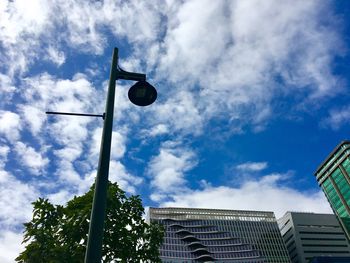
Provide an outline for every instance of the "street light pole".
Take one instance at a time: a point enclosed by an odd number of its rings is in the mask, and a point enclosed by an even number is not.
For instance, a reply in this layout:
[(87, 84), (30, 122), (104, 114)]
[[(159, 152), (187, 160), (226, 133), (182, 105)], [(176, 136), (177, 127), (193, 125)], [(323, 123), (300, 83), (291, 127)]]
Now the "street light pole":
[(154, 102), (157, 96), (155, 88), (146, 82), (146, 75), (144, 74), (127, 72), (121, 69), (118, 65), (118, 48), (114, 48), (107, 95), (106, 106), (105, 110), (101, 144), (97, 175), (95, 183), (95, 189), (90, 220), (88, 238), (85, 259), (85, 263), (100, 263), (102, 256), (102, 249), (104, 222), (106, 210), (109, 168), (113, 122), (115, 92), (116, 80), (121, 79), (139, 81), (129, 90), (129, 99), (135, 104), (141, 106), (147, 106)]
[(106, 207), (106, 202), (108, 183), (109, 166), (111, 146), (112, 133), (114, 109), (115, 89), (117, 77), (118, 55), (118, 50), (116, 47), (113, 52), (113, 53), (107, 97), (105, 111), (105, 116), (102, 134), (102, 137), (97, 175), (95, 183), (95, 189), (91, 214), (87, 246), (85, 257), (85, 263), (100, 263), (102, 255), (102, 245), (104, 222)]

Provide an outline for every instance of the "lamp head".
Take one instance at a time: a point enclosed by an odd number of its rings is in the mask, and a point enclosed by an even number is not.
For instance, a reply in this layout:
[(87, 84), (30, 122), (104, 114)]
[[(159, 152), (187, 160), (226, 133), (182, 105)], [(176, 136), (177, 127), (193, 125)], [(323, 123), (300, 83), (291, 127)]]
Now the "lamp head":
[(137, 83), (132, 86), (129, 90), (128, 95), (130, 101), (134, 104), (138, 106), (146, 106), (150, 105), (156, 100), (157, 96), (157, 92), (155, 88), (147, 82), (145, 81), (138, 81)]

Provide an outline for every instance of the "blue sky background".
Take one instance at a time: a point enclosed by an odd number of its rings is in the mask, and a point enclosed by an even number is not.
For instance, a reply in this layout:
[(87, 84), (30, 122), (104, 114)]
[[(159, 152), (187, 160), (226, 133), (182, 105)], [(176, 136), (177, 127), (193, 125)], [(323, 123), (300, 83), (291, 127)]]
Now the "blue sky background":
[(46, 197), (56, 204), (63, 204), (73, 196), (85, 193), (93, 182), (96, 174), (102, 125), (102, 119), (45, 115), (45, 111), (58, 111), (103, 114), (113, 47), (119, 47), (121, 67), (129, 71), (146, 73), (148, 80), (158, 89), (158, 101), (149, 107), (139, 108), (128, 101), (127, 92), (132, 82), (118, 81), (117, 88), (110, 179), (118, 182), (127, 193), (141, 195), (145, 206), (181, 206), (274, 211), (278, 218), (289, 210), (297, 211), (332, 212), (313, 175), (316, 168), (341, 140), (349, 139), (350, 108), (348, 87), (349, 83), (350, 1), (302, 0), (261, 0), (214, 1), (204, 0), (174, 1), (72, 1), (17, 0), (0, 2), (0, 238), (0, 262), (12, 262), (21, 249), (22, 223), (30, 220), (32, 207), (30, 203), (40, 197)]

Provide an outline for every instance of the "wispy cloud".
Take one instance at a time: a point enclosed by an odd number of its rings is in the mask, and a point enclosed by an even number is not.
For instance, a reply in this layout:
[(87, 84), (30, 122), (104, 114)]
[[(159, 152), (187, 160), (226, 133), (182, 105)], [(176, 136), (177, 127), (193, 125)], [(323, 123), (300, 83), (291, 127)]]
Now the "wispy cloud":
[(0, 261), (3, 262), (14, 262), (14, 259), (19, 255), (19, 251), (21, 251), (24, 249), (24, 245), (21, 244), (23, 238), (21, 233), (18, 233), (10, 231), (4, 230), (6, 231), (1, 231), (0, 238), (0, 249), (2, 252), (0, 256)]
[(319, 191), (300, 191), (283, 185), (288, 175), (275, 173), (277, 174), (269, 174), (255, 180), (250, 179), (243, 182), (241, 186), (236, 188), (224, 185), (215, 187), (208, 184), (202, 189), (187, 189), (187, 191), (183, 191), (179, 194), (174, 193), (171, 200), (161, 203), (162, 206), (189, 207), (208, 208), (215, 208), (239, 210), (274, 211), (277, 217), (281, 217), (286, 211), (300, 211), (326, 213), (333, 213), (323, 193)]
[(21, 232), (23, 223), (30, 220), (32, 208), (31, 203), (37, 198), (38, 194), (37, 190), (32, 186), (17, 180), (13, 175), (2, 169), (0, 169), (0, 193), (1, 197), (0, 202), (0, 207), (1, 211), (0, 216), (0, 227), (2, 230), (0, 234), (0, 250), (2, 251), (0, 257), (1, 262), (13, 262), (15, 257), (17, 257), (19, 252), (23, 247), (21, 243), (23, 237)]
[(16, 88), (12, 83), (12, 79), (8, 76), (4, 74), (0, 73), (0, 98), (1, 100), (0, 105), (2, 106), (6, 104), (10, 101), (14, 94), (16, 90)]
[(0, 206), (1, 210), (0, 219), (0, 227), (3, 229), (9, 229), (13, 230), (21, 228), (23, 222), (28, 221), (31, 215), (31, 211), (32, 209), (31, 204), (36, 198), (38, 193), (35, 187), (17, 180), (13, 175), (2, 169), (0, 171), (0, 193), (2, 197), (0, 200)]
[(130, 174), (122, 163), (117, 161), (111, 161), (110, 166), (110, 177), (109, 179), (113, 182), (117, 182), (120, 187), (124, 190), (130, 193), (135, 194), (137, 193), (137, 187), (143, 182), (143, 178), (135, 175)]
[(10, 147), (6, 145), (0, 145), (0, 168), (4, 168), (5, 165), (7, 161), (7, 157), (9, 152), (10, 152)]
[(155, 193), (150, 197), (158, 202), (160, 197), (164, 197), (180, 190), (186, 186), (185, 173), (192, 169), (197, 164), (196, 155), (192, 150), (182, 146), (175, 142), (168, 141), (161, 147), (158, 155), (153, 157), (149, 164), (148, 168), (148, 172), (151, 177), (151, 186), (155, 189)]
[(1, 122), (0, 129), (0, 134), (1, 134), (7, 138), (7, 140), (13, 143), (20, 138), (20, 132), (22, 128), (22, 126), (20, 120), (20, 116), (16, 113), (9, 111), (0, 111), (0, 124)]
[(47, 157), (43, 157), (43, 155), (32, 147), (28, 146), (21, 142), (17, 142), (15, 145), (15, 149), (18, 156), (20, 160), (20, 162), (24, 167), (29, 169), (30, 172), (36, 175), (42, 174), (44, 169), (47, 165), (49, 163), (49, 159)]
[(202, 1), (188, 1), (182, 5), (178, 5), (174, 15), (169, 18), (168, 26), (157, 72), (167, 79), (192, 91), (194, 97), (199, 99), (195, 106), (205, 119), (223, 117), (237, 126), (251, 125), (254, 129), (261, 130), (273, 113), (271, 102), (277, 94), (287, 94), (292, 96), (299, 93), (304, 95), (296, 103), (312, 103), (311, 97), (327, 97), (340, 91), (343, 86), (337, 85), (338, 79), (332, 73), (330, 65), (333, 57), (341, 52), (341, 42), (330, 22), (323, 24), (322, 17), (331, 16), (319, 1), (289, 1), (285, 2), (267, 1), (242, 1), (232, 2), (218, 1), (210, 4)]
[(236, 166), (236, 169), (243, 172), (254, 172), (261, 171), (267, 168), (268, 166), (267, 162), (246, 162), (248, 163), (243, 163)]
[(179, 134), (186, 135), (190, 134), (195, 135), (200, 135), (203, 131), (204, 117), (198, 109), (198, 105), (194, 96), (191, 92), (186, 91), (182, 91), (175, 93), (171, 94), (167, 100), (164, 103), (157, 105), (151, 109), (153, 113), (148, 115), (150, 122), (155, 126), (149, 131), (150, 135), (155, 135), (156, 128), (158, 135), (164, 134), (164, 131), (168, 131), (169, 134)]
[(66, 58), (66, 57), (63, 51), (60, 51), (53, 47), (54, 46), (49, 46), (47, 50), (47, 58), (50, 62), (51, 61), (58, 66), (60, 66), (65, 62)]
[(325, 118), (321, 124), (321, 126), (322, 126), (326, 128), (330, 127), (331, 129), (336, 130), (337, 130), (344, 125), (346, 125), (350, 123), (350, 106), (346, 106), (346, 107), (339, 108), (330, 110), (329, 115), (326, 119)]

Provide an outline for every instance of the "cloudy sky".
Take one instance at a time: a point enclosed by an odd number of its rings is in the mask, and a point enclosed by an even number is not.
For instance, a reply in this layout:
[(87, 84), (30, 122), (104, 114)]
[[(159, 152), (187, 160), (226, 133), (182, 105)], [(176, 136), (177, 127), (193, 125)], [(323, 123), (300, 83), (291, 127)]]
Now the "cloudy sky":
[(148, 81), (158, 89), (158, 99), (152, 106), (140, 108), (130, 103), (127, 97), (128, 88), (134, 83), (127, 81), (118, 81), (117, 86), (110, 175), (110, 180), (115, 181), (128, 193), (141, 195), (145, 206), (177, 206), (274, 211), (278, 218), (288, 210), (299, 211), (332, 212), (313, 175), (316, 168), (340, 141), (349, 138), (350, 111), (349, 96), (350, 1), (305, 0), (217, 0), (177, 0), (131, 1), (111, 0), (99, 1), (65, 0), (48, 1), (42, 0), (0, 0), (0, 231), (0, 262), (12, 262), (21, 249), (22, 223), (31, 219), (31, 202), (44, 196), (57, 204), (63, 204), (73, 196), (85, 193), (93, 182), (96, 173), (103, 120), (99, 118), (57, 116), (46, 116), (44, 111), (58, 111), (103, 114), (113, 47), (119, 47), (120, 65), (124, 70), (146, 73)]

